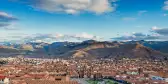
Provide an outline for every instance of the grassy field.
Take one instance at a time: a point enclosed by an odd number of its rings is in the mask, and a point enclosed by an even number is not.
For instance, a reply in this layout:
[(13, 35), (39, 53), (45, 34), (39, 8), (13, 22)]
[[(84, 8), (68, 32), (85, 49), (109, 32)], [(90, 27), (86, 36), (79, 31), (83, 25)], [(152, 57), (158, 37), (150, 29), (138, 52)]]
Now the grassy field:
[[(110, 80), (106, 79), (105, 81), (104, 79), (105, 84), (118, 84), (118, 83), (112, 80)], [(92, 80), (88, 80), (86, 81), (90, 84), (99, 84), (97, 83), (101, 82), (103, 81)]]
[(119, 84), (117, 82), (110, 80), (106, 79), (108, 80), (105, 80), (105, 83), (108, 84)]
[(98, 84), (99, 81), (93, 80), (88, 80), (86, 81), (90, 84)]

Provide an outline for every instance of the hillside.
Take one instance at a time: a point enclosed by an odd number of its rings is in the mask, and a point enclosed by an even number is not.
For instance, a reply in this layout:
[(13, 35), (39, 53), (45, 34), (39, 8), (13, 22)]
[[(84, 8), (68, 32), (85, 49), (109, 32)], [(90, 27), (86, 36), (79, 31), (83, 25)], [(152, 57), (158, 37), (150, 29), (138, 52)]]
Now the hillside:
[(134, 41), (124, 42), (127, 44), (136, 43), (137, 42), (141, 44), (154, 50), (159, 51), (163, 53), (168, 53), (168, 46), (167, 48), (168, 44), (168, 41), (146, 41), (143, 40), (139, 41)]
[(68, 56), (68, 55), (73, 57), (74, 58), (84, 58), (82, 57), (87, 58), (124, 58), (122, 57), (129, 58), (139, 58), (156, 59), (165, 59), (166, 56), (158, 51), (153, 50), (149, 48), (145, 47), (142, 45), (137, 43), (135, 44), (122, 44), (114, 43), (102, 42), (99, 42), (95, 43), (91, 43), (78, 45), (72, 50), (71, 50), (68, 52), (62, 55), (63, 56)]
[(144, 46), (137, 42), (135, 43), (129, 43), (111, 42), (99, 42), (95, 41), (89, 42), (91, 41), (84, 41), (86, 42), (78, 43), (66, 43), (66, 45), (61, 45), (54, 47), (53, 48), (53, 44), (49, 45), (46, 52), (46, 49), (41, 49), (34, 52), (33, 52), (31, 56), (35, 56), (40, 54), (42, 57), (57, 58), (55, 57), (70, 58), (86, 58), (90, 59), (101, 58), (135, 58), (155, 59), (160, 59), (162, 60), (166, 58), (168, 56), (160, 52)]
[(100, 42), (92, 40), (88, 40), (81, 43), (69, 42), (57, 42), (50, 44), (39, 43), (37, 44), (34, 43), (23, 45), (18, 49), (1, 48), (0, 50), (0, 54), (3, 55), (4, 55), (4, 53), (8, 55), (8, 54), (13, 52), (13, 54), (24, 54), (26, 58), (27, 57), (47, 58), (85, 58), (89, 59), (102, 58), (114, 58), (118, 59), (123, 58), (135, 58), (154, 59), (159, 59), (163, 60), (167, 58), (167, 54), (164, 54), (157, 50), (150, 47), (144, 46), (145, 42), (147, 45), (147, 42), (138, 41), (122, 42), (116, 42), (118, 41), (112, 42), (106, 42), (108, 41)]
[(13, 48), (2, 47), (1, 45), (0, 50), (0, 57), (4, 57), (13, 56), (20, 54), (21, 54), (21, 51)]

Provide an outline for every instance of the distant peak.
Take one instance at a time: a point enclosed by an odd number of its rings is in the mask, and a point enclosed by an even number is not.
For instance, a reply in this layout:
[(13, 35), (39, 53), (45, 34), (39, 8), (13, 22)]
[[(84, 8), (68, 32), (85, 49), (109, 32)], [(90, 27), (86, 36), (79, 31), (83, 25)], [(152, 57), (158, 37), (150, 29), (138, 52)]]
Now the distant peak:
[(136, 42), (136, 49), (143, 48), (144, 48), (144, 46), (138, 42)]

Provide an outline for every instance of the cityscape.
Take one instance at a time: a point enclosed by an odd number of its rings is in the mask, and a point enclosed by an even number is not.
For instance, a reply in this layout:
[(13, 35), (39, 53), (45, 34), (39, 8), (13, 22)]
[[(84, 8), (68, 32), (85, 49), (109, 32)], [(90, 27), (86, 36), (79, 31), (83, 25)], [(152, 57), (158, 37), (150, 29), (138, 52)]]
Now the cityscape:
[(168, 11), (168, 0), (0, 0), (0, 84), (168, 84)]
[(44, 59), (24, 58), (20, 56), (16, 58), (1, 58), (9, 64), (1, 65), (1, 69), (0, 73), (4, 75), (0, 75), (1, 81), (1, 83), (8, 84), (167, 84), (168, 80), (168, 70), (167, 61), (163, 61), (155, 60), (156, 61), (137, 59), (123, 59), (119, 60), (109, 59), (89, 60), (77, 60), (73, 59), (69, 60), (57, 59)]

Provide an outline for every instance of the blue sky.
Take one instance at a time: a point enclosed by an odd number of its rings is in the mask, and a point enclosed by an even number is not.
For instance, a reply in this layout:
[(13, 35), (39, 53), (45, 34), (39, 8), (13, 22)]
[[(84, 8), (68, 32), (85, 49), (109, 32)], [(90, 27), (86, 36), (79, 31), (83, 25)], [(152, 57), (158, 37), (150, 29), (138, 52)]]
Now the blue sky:
[[(109, 38), (113, 38), (116, 40), (142, 40), (140, 39), (151, 40), (167, 40), (165, 33), (159, 32), (157, 31), (167, 30), (168, 26), (168, 0), (0, 0), (0, 32), (1, 37), (0, 41), (13, 40), (23, 40), (27, 39), (34, 40), (44, 40), (48, 39), (52, 37), (52, 41), (60, 41), (65, 40), (70, 40), (74, 41), (74, 39), (81, 40), (91, 39), (112, 40)], [(156, 37), (160, 36), (160, 38), (156, 38)], [(36, 38), (41, 36), (41, 38)], [(150, 39), (151, 37), (155, 38)], [(135, 36), (140, 35), (142, 36)]]

